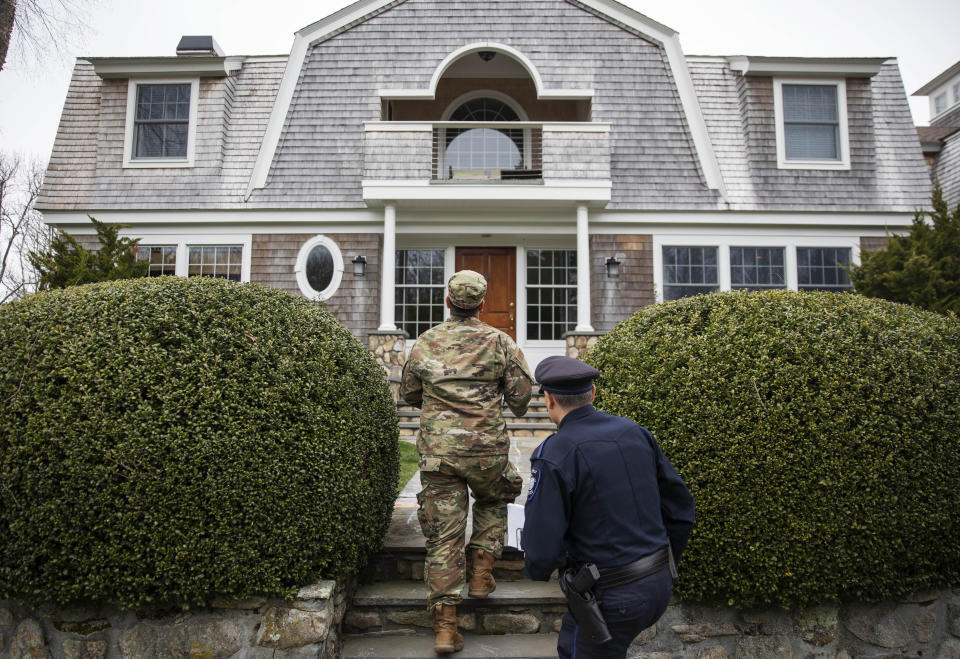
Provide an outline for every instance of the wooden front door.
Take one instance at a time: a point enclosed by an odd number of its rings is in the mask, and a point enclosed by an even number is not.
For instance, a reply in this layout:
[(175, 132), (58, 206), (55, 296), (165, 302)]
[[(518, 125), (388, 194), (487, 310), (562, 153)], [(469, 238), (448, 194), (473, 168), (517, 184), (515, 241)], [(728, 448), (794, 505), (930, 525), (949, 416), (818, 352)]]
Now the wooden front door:
[(516, 340), (516, 249), (512, 247), (456, 247), (456, 271), (467, 269), (481, 273), (487, 280), (487, 290), (484, 300), (484, 308), (479, 315), (480, 320), (506, 333)]

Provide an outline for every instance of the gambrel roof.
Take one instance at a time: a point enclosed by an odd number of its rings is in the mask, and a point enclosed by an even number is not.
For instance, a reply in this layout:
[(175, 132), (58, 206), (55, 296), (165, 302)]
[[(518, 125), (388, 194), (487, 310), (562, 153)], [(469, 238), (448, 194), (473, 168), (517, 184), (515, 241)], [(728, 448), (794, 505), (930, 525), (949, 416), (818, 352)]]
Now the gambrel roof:
[(363, 122), (381, 121), (383, 100), (404, 93), (429, 94), (452, 55), (479, 43), (517, 56), (531, 73), (542, 96), (590, 97), (592, 121), (610, 124), (611, 208), (631, 210), (860, 211), (911, 211), (926, 204), (929, 183), (896, 61), (875, 62), (876, 75), (858, 73), (847, 78), (851, 165), (847, 171), (778, 170), (773, 123), (773, 84), (770, 74), (743, 73), (739, 59), (723, 57), (683, 57), (676, 32), (611, 0), (362, 0), (300, 31), (289, 57), (234, 57), (234, 68), (222, 75), (200, 77), (195, 163), (186, 169), (132, 169), (123, 167), (123, 137), (128, 85), (126, 78), (97, 75), (110, 61), (84, 58), (77, 60), (40, 203), (43, 210), (152, 209), (266, 209), (363, 208)]

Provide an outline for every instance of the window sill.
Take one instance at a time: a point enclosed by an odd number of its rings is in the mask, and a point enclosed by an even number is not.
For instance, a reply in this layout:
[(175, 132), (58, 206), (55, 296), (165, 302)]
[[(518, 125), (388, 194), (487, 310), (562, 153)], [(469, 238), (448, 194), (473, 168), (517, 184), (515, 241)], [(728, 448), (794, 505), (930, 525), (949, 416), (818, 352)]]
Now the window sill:
[(194, 166), (193, 161), (188, 159), (138, 159), (134, 160), (125, 160), (122, 168), (190, 168)]
[(792, 160), (778, 162), (778, 169), (793, 169), (816, 170), (850, 170), (850, 163), (842, 161), (814, 161)]

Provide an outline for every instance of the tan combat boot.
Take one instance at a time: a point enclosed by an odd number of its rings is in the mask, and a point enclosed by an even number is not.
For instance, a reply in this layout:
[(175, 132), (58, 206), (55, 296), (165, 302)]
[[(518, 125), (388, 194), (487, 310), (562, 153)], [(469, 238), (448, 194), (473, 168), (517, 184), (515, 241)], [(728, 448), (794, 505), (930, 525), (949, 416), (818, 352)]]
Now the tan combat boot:
[(438, 654), (448, 654), (461, 651), (464, 645), (463, 638), (457, 631), (456, 605), (440, 604), (434, 610), (434, 619), (433, 623), (435, 632), (434, 651)]
[(473, 548), (470, 554), (469, 598), (486, 598), (496, 587), (493, 571), (495, 557), (490, 553), (482, 549)]

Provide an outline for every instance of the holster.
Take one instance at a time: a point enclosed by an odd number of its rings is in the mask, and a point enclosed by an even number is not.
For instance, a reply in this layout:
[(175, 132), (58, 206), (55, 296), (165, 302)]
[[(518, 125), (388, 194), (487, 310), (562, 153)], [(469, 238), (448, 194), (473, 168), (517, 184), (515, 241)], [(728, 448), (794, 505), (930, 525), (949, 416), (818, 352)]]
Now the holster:
[(586, 564), (576, 571), (569, 567), (560, 573), (560, 586), (567, 600), (569, 609), (576, 623), (593, 642), (599, 644), (605, 643), (612, 639), (600, 609), (599, 602), (592, 588), (599, 576), (599, 572), (594, 564)]

